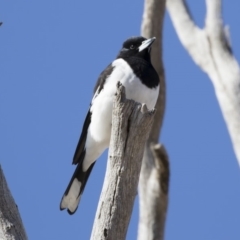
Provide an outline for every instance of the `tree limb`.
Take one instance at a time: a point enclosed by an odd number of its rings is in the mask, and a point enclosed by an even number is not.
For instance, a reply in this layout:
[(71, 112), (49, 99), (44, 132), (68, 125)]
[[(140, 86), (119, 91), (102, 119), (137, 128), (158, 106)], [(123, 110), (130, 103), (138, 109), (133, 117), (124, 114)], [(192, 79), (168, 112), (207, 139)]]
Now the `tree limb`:
[(13, 198), (7, 185), (6, 179), (5, 178), (0, 164), (0, 239), (3, 240), (27, 240), (27, 236), (20, 216), (17, 206), (15, 203)]
[(232, 54), (229, 38), (226, 34), (222, 21), (221, 8), (221, 0), (206, 0), (207, 9), (207, 13), (205, 21), (205, 26), (203, 29), (199, 29), (192, 21), (187, 10), (185, 1), (181, 0), (167, 0), (167, 7), (173, 24), (181, 42), (197, 65), (205, 72), (207, 73), (214, 86), (216, 95), (228, 129), (239, 165), (240, 165), (240, 94), (240, 69), (238, 63)]
[(160, 83), (159, 96), (156, 105), (156, 112), (152, 129), (151, 130), (148, 141), (151, 142), (157, 143), (159, 138), (160, 133), (164, 115), (166, 98), (166, 88), (164, 70), (162, 59), (162, 30), (165, 8), (165, 0), (145, 0), (145, 4), (144, 8), (142, 24), (141, 29), (141, 34), (143, 37), (150, 38), (154, 36), (157, 38), (152, 46), (151, 55), (151, 60), (154, 67), (158, 74), (160, 79)]
[(128, 226), (131, 215), (135, 197), (137, 193), (137, 189), (143, 153), (144, 146), (154, 119), (154, 111), (148, 111), (145, 104), (142, 105), (131, 100), (127, 100), (125, 97), (125, 91), (123, 85), (118, 85), (117, 93), (113, 104), (112, 123), (112, 129), (107, 168), (103, 187), (98, 206), (97, 212), (95, 218), (91, 239), (111, 240), (115, 239), (120, 240), (124, 240), (126, 236)]
[[(146, 178), (143, 172), (141, 172), (141, 181), (147, 180), (146, 184), (140, 183), (141, 194), (140, 197), (140, 209), (141, 211), (139, 225), (139, 229), (138, 240), (159, 239), (164, 239), (164, 231), (168, 201), (168, 194), (169, 178), (170, 174), (169, 169), (169, 163), (167, 154), (165, 149), (163, 145), (158, 144), (154, 145), (151, 145), (150, 150), (151, 148), (150, 156), (145, 156), (145, 159), (154, 158), (154, 164), (151, 168), (150, 174)], [(145, 150), (145, 155), (147, 152)]]
[(140, 177), (139, 188), (140, 217), (138, 229), (138, 240), (152, 240), (150, 239), (162, 240), (164, 236), (164, 231), (168, 200), (168, 190), (167, 192), (169, 181), (169, 170), (168, 157), (164, 146), (157, 144), (159, 137), (163, 120), (165, 108), (166, 94), (166, 88), (163, 63), (162, 60), (162, 30), (165, 8), (165, 0), (145, 0), (145, 4), (142, 25), (142, 35), (147, 38), (155, 36), (157, 39), (153, 46), (151, 55), (153, 64), (160, 78), (160, 88), (159, 97), (156, 106), (156, 112), (153, 126), (146, 144), (144, 154)]

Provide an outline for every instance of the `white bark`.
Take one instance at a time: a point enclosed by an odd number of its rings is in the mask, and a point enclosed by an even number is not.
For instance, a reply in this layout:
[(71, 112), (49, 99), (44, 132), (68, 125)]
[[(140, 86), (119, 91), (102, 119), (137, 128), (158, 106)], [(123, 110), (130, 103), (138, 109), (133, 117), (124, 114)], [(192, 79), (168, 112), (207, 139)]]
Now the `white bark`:
[(233, 147), (239, 164), (240, 166), (240, 70), (239, 65), (232, 53), (230, 45), (229, 37), (226, 33), (222, 20), (221, 11), (221, 0), (206, 0), (207, 12), (205, 22), (205, 27), (201, 29), (197, 27), (191, 18), (184, 0), (167, 0), (167, 8), (176, 31), (181, 42), (195, 62), (203, 71), (207, 73), (214, 86), (216, 95), (226, 123), (232, 141)]
[(168, 157), (165, 149), (163, 145), (157, 144), (155, 145), (151, 145), (150, 149), (148, 149), (152, 151), (145, 151), (144, 156), (145, 159), (154, 159), (154, 164), (145, 163), (144, 170), (142, 169), (141, 173), (139, 190), (140, 194), (140, 215), (138, 236), (138, 240), (160, 240), (164, 239), (164, 231), (168, 201), (168, 197), (169, 175), (170, 177)]
[(112, 129), (108, 160), (107, 168), (103, 187), (98, 206), (91, 237), (92, 240), (124, 240), (126, 236), (128, 226), (131, 215), (135, 197), (137, 193), (137, 189), (144, 147), (146, 141), (154, 119), (154, 111), (148, 111), (145, 104), (142, 105), (131, 100), (125, 99), (125, 93), (123, 85), (118, 85), (118, 90), (114, 101), (112, 117)]
[(7, 183), (0, 165), (0, 239), (3, 240), (27, 240), (27, 236), (23, 226), (21, 218), (18, 209), (17, 205), (15, 203), (13, 198), (7, 185)]
[(168, 203), (169, 168), (168, 157), (164, 146), (157, 144), (159, 137), (163, 120), (165, 106), (166, 90), (163, 63), (162, 62), (162, 30), (165, 8), (165, 0), (145, 0), (145, 4), (141, 31), (143, 36), (148, 38), (155, 36), (157, 39), (152, 47), (151, 56), (152, 62), (160, 78), (160, 88), (159, 97), (156, 106), (156, 113), (153, 126), (148, 140), (146, 144), (140, 176), (139, 189), (140, 216), (138, 230), (138, 240), (160, 240), (164, 239), (164, 232), (166, 215)]

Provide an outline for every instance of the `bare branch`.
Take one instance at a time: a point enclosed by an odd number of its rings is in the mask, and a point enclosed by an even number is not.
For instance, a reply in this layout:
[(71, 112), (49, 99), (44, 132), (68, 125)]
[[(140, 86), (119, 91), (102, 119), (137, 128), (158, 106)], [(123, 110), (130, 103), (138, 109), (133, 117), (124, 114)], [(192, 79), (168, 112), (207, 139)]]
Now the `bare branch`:
[[(162, 153), (167, 153), (162, 146), (158, 151), (159, 145), (156, 145), (156, 150), (154, 146), (158, 141), (164, 116), (166, 93), (166, 88), (163, 63), (162, 60), (162, 30), (165, 8), (165, 0), (145, 0), (145, 4), (143, 16), (142, 29), (142, 35), (148, 38), (155, 36), (158, 41), (153, 45), (152, 52), (152, 62), (160, 78), (160, 88), (159, 97), (156, 106), (156, 113), (153, 126), (148, 140), (146, 144), (140, 176), (139, 189), (140, 215), (138, 230), (138, 240), (154, 239), (158, 240), (162, 240), (164, 236), (164, 230), (168, 199), (168, 193), (162, 189), (163, 180), (162, 175), (162, 171), (165, 172), (165, 171), (162, 165), (163, 162), (168, 162), (167, 154)], [(168, 189), (168, 181), (165, 181), (167, 187)], [(169, 174), (167, 174), (167, 178), (169, 178)], [(161, 152), (162, 154), (156, 154)]]
[[(225, 120), (233, 145), (234, 150), (239, 163), (240, 165), (240, 69), (238, 64), (232, 53), (229, 43), (229, 36), (226, 36), (226, 32), (222, 23), (221, 8), (221, 0), (207, 0), (207, 9), (206, 24), (204, 29), (200, 30), (200, 34), (193, 32), (184, 34), (180, 33), (185, 31), (185, 24), (188, 25), (188, 23), (181, 22), (182, 15), (185, 15), (185, 19), (189, 18), (188, 13), (184, 9), (185, 4), (183, 0), (168, 0), (167, 3), (168, 10), (176, 31), (180, 40), (193, 59), (208, 75), (214, 86), (217, 98)], [(191, 46), (184, 43), (190, 40), (192, 42)], [(177, 7), (179, 11), (175, 11)]]
[[(141, 197), (140, 206), (141, 212), (139, 224), (139, 229), (138, 240), (155, 239), (164, 239), (164, 231), (168, 201), (168, 190), (170, 173), (169, 166), (168, 157), (165, 149), (163, 145), (157, 144), (151, 146), (151, 158), (152, 154), (155, 161), (152, 170), (147, 178), (141, 172), (140, 185)], [(143, 184), (143, 181), (147, 181), (147, 183)], [(145, 150), (145, 154), (147, 153)]]
[(7, 183), (0, 165), (0, 239), (3, 240), (27, 240), (27, 236), (19, 213), (17, 205), (16, 205), (8, 187)]
[(113, 104), (112, 129), (108, 160), (107, 168), (103, 187), (98, 206), (97, 212), (95, 218), (91, 239), (93, 240), (98, 239), (111, 240), (115, 239), (124, 240), (126, 236), (127, 229), (131, 215), (135, 197), (137, 193), (137, 189), (143, 153), (145, 143), (154, 119), (154, 111), (147, 111), (146, 106), (135, 102), (134, 101), (125, 99), (124, 87), (120, 84)]
[(221, 0), (206, 0), (207, 11), (206, 18), (205, 22), (208, 29), (212, 29), (214, 32), (215, 33), (220, 33), (222, 30), (222, 24), (221, 7)]
[(162, 59), (162, 28), (165, 9), (165, 0), (145, 0), (145, 4), (141, 29), (141, 35), (147, 38), (150, 38), (154, 36), (157, 37), (152, 47), (151, 56), (152, 63), (158, 74), (160, 79), (160, 84), (159, 95), (156, 106), (156, 112), (152, 129), (149, 138), (149, 142), (153, 142), (157, 143), (159, 138), (161, 127), (163, 122), (163, 118), (165, 109), (166, 93), (166, 87), (165, 82), (164, 69)]
[(171, 19), (180, 41), (186, 49), (188, 49), (189, 54), (191, 55), (196, 64), (200, 66), (205, 72), (206, 70), (202, 66), (210, 66), (211, 60), (208, 56), (208, 47), (209, 43), (206, 37), (206, 32), (204, 31), (194, 24), (187, 6), (185, 0), (167, 0), (167, 8), (170, 15)]

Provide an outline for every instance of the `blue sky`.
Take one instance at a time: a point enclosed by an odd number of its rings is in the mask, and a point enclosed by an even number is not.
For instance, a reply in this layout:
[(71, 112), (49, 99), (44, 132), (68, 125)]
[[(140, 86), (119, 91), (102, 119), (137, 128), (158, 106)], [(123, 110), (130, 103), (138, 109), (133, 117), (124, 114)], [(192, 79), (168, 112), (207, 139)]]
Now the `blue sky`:
[[(0, 1), (0, 19), (3, 23), (0, 29), (1, 48), (0, 61), (0, 162), (15, 200), (18, 205), (29, 239), (39, 240), (89, 239), (105, 172), (107, 152), (100, 158), (94, 169), (86, 188), (77, 213), (72, 216), (59, 211), (59, 202), (75, 167), (71, 165), (72, 158), (92, 95), (92, 90), (99, 74), (115, 57), (125, 39), (130, 36), (139, 35), (144, 1), (131, 0), (113, 1), (28, 1)], [(169, 207), (166, 226), (166, 240), (180, 239), (185, 240), (240, 240), (239, 222), (240, 218), (240, 171), (220, 109), (216, 100), (213, 87), (207, 76), (196, 66), (180, 44), (167, 13), (164, 25), (164, 39), (163, 43), (167, 88), (167, 106), (161, 138), (169, 153), (171, 168)], [(236, 57), (240, 62), (240, 49), (239, 16), (240, 2), (237, 0), (225, 1), (223, 14), (225, 23), (230, 27), (233, 50)], [(203, 0), (189, 1), (194, 18), (199, 26), (204, 26), (205, 4)], [(128, 233), (127, 240), (136, 239), (138, 211), (137, 199)]]

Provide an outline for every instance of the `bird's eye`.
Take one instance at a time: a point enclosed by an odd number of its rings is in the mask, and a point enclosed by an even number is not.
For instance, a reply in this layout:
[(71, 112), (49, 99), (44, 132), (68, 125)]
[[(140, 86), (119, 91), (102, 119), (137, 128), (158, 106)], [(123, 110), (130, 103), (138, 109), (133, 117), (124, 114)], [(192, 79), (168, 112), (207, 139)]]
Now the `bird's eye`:
[(135, 49), (135, 47), (136, 46), (132, 45), (131, 44), (130, 49)]

